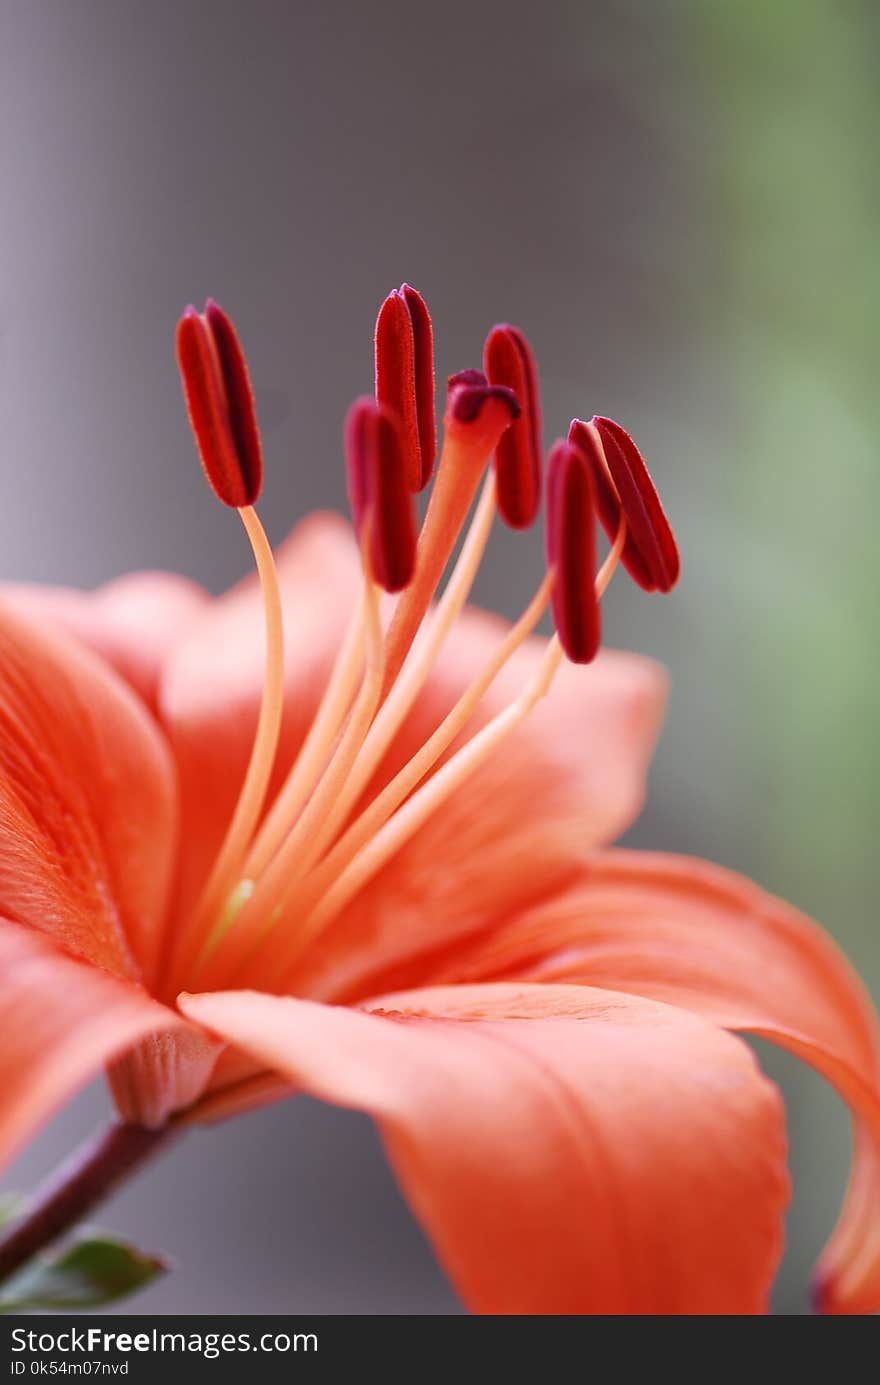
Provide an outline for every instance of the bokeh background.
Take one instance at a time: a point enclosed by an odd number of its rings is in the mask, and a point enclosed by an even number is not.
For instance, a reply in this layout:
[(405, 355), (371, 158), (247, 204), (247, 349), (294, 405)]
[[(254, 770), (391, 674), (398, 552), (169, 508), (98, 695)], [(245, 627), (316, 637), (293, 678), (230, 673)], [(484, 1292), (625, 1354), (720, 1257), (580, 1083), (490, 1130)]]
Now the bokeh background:
[[(182, 305), (214, 293), (235, 316), (249, 350), (268, 450), (269, 479), (262, 511), (275, 540), (313, 506), (343, 504), (339, 427), (348, 399), (371, 385), (371, 327), (378, 301), (404, 278), (423, 289), (435, 313), (440, 373), (477, 363), (485, 329), (498, 319), (522, 324), (540, 356), (549, 442), (576, 411), (621, 417), (647, 449), (681, 540), (686, 574), (673, 599), (646, 599), (625, 583), (613, 586), (605, 625), (611, 641), (661, 658), (673, 673), (670, 714), (634, 843), (706, 855), (748, 873), (820, 918), (842, 943), (880, 999), (876, 832), (880, 816), (877, 623), (880, 400), (876, 387), (880, 195), (876, 66), (880, 9), (870, 0), (588, 0), (305, 3), (301, 0), (3, 0), (0, 4), (0, 434), (3, 450), (2, 577), (91, 585), (138, 566), (178, 568), (218, 590), (241, 574), (248, 559), (238, 527), (206, 494), (193, 454), (176, 381), (171, 332)], [(104, 1223), (176, 1258), (178, 1271), (131, 1304), (142, 1311), (446, 1313), (458, 1307), (394, 1187), (367, 1121), (300, 1100), (191, 1139), (108, 1206)], [(770, 1052), (761, 1055), (787, 1092), (796, 1190), (776, 1311), (805, 1312), (808, 1268), (835, 1217), (850, 1143), (845, 1115), (820, 1082)], [(498, 542), (477, 593), (484, 603), (514, 615), (531, 593), (541, 559), (536, 537)], [(97, 1087), (59, 1118), (8, 1175), (9, 1186), (29, 1187), (106, 1109)]]

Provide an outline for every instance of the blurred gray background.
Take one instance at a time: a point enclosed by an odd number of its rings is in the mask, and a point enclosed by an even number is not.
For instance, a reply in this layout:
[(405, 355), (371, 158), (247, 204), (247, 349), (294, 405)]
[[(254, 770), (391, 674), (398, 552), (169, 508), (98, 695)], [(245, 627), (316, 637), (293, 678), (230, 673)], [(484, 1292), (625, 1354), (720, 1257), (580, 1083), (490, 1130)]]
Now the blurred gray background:
[[(274, 540), (311, 507), (343, 504), (339, 425), (349, 398), (371, 386), (371, 328), (379, 300), (404, 278), (423, 290), (435, 315), (439, 374), (478, 363), (484, 333), (496, 319), (521, 323), (539, 352), (548, 442), (576, 412), (619, 416), (648, 450), (682, 545), (685, 577), (672, 600), (646, 599), (624, 582), (612, 588), (605, 621), (609, 641), (658, 656), (673, 672), (671, 709), (635, 844), (702, 854), (749, 873), (824, 921), (880, 995), (875, 833), (880, 803), (876, 516), (880, 495), (875, 341), (878, 316), (877, 5), (839, 0), (604, 0), (347, 4), (254, 0), (0, 0), (0, 411), (3, 445), (2, 577), (93, 585), (129, 568), (170, 566), (220, 590), (246, 568), (244, 538), (202, 484), (179, 397), (171, 335), (182, 306), (214, 294), (235, 317), (249, 353), (267, 446), (268, 480), (262, 512)], [(176, 1258), (178, 1271), (130, 1305), (142, 1311), (444, 1313), (458, 1308), (391, 1181), (368, 1121), (301, 1100), (193, 1137), (107, 1207), (104, 1223)], [(833, 1221), (845, 1178), (849, 1130), (836, 1100), (795, 1064), (761, 1052), (788, 1096), (796, 1194), (776, 1310), (802, 1313), (809, 1267)], [(537, 537), (500, 540), (480, 580), (479, 600), (514, 615), (531, 594), (541, 559)], [(106, 1108), (97, 1088), (62, 1115), (8, 1174), (8, 1186), (28, 1187)]]

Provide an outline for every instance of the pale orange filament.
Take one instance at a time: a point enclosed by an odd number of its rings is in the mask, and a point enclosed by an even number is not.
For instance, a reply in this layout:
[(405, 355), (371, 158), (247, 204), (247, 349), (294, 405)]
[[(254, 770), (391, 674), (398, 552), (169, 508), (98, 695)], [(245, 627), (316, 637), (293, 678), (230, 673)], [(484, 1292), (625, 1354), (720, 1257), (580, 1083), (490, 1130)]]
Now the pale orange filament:
[(238, 511), (252, 548), (262, 590), (265, 626), (265, 669), (262, 698), (257, 729), (243, 785), (225, 837), (187, 927), (178, 938), (176, 953), (172, 960), (173, 972), (186, 967), (201, 936), (214, 918), (225, 913), (227, 903), (240, 876), (243, 859), (263, 806), (275, 758), (282, 721), (284, 697), (284, 652), (282, 607), (277, 572), (271, 548), (256, 511), (250, 505)]
[(474, 450), (473, 445), (462, 442), (456, 434), (447, 431), (424, 524), (419, 539), (415, 571), (411, 582), (402, 595), (395, 612), (386, 642), (385, 693), (387, 693), (397, 676), (436, 590), (474, 497), (487, 457), (484, 451)]
[[(334, 826), (323, 834), (331, 837), (362, 790), (430, 673), (440, 647), (466, 601), (485, 549), (495, 512), (495, 481), (490, 473), (453, 574), (420, 645), (420, 656), (415, 666), (408, 665), (404, 677), (396, 679), (389, 694), (390, 705), (381, 709), (333, 815)], [(245, 874), (253, 879), (261, 873), (279, 848), (314, 785), (350, 703), (359, 670), (365, 603), (356, 615), (337, 660), (322, 702), (307, 738), (248, 855)], [(403, 625), (421, 622), (468, 510), (481, 469), (469, 454), (462, 460), (453, 442), (447, 441), (440, 461), (438, 478), (419, 543), (419, 558), (414, 579), (398, 603), (385, 646), (384, 690), (389, 690), (388, 662), (397, 658), (403, 641)]]
[[(321, 893), (371, 836), (375, 833), (434, 766), (452, 742), (465, 727), (485, 694), (501, 670), (535, 627), (547, 608), (553, 578), (548, 574), (523, 614), (477, 677), (420, 749), (369, 804), (329, 852), (310, 879), (310, 893)], [(281, 907), (293, 901), (296, 890), (290, 892)]]
[(303, 812), (285, 839), (279, 851), (257, 881), (238, 912), (231, 916), (227, 911), (206, 943), (200, 958), (200, 966), (207, 960), (233, 925), (241, 938), (246, 937), (251, 920), (269, 917), (277, 906), (279, 892), (291, 874), (308, 866), (315, 856), (314, 840), (321, 824), (344, 783), (375, 712), (381, 693), (384, 663), (378, 608), (378, 591), (367, 573), (365, 609), (365, 669), (362, 685), (344, 733)]
[[(549, 599), (553, 574), (548, 575), (532, 602), (495, 656), (418, 753), (374, 801), (325, 860), (316, 892), (318, 900), (297, 926), (284, 951), (273, 958), (273, 968), (289, 966), (303, 946), (316, 936), (347, 904), (459, 787), (508, 739), (548, 691), (565, 655), (555, 634), (534, 677), (519, 696), (487, 724), (398, 809), (409, 791), (423, 778), (467, 720), (498, 671), (537, 622)], [(594, 581), (597, 600), (603, 596), (617, 567), (626, 539), (626, 521), (622, 516), (615, 540)]]
[(247, 856), (243, 874), (254, 880), (270, 862), (318, 779), (356, 691), (364, 656), (364, 627), (372, 597), (369, 579), (365, 579), (365, 589), (336, 658), (326, 690), (306, 737), (285, 781), (265, 819)]
[[(282, 902), (275, 921), (284, 924), (287, 909), (297, 905), (304, 917), (310, 917), (311, 910), (363, 847), (391, 817), (399, 806), (434, 767), (451, 744), (466, 726), (483, 697), (501, 670), (534, 629), (548, 605), (553, 575), (547, 574), (529, 605), (477, 677), (420, 749), (369, 804), (301, 885), (296, 882)], [(272, 967), (289, 955), (298, 952), (303, 940), (297, 923), (292, 934), (279, 941), (271, 959)], [(263, 939), (271, 927), (271, 922), (263, 932)]]
[[(382, 635), (376, 586), (366, 571), (363, 597), (336, 660), (325, 693), (302, 748), (262, 826), (258, 826), (277, 746), (283, 699), (283, 655), (280, 600), (274, 566), (262, 528), (251, 508), (240, 512), (254, 551), (266, 606), (266, 683), (256, 737), (242, 792), (221, 850), (174, 960), (173, 978), (207, 988), (257, 974), (275, 982), (289, 970), (303, 946), (316, 937), (457, 789), (498, 750), (546, 694), (564, 656), (557, 637), (550, 641), (538, 671), (519, 695), (443, 762), (443, 755), (466, 728), (494, 679), (535, 627), (549, 603), (553, 574), (547, 574), (531, 602), (481, 671), (414, 756), (358, 815), (357, 806), (429, 676), (443, 643), (466, 602), (487, 543), (495, 512), (495, 478), (489, 477), (444, 593), (426, 621), (428, 608), (472, 500), (482, 468), (448, 441), (420, 539), (414, 580), (399, 600), (386, 636)], [(626, 523), (622, 519), (613, 545), (595, 581), (598, 598), (605, 592), (626, 541)]]
[(297, 950), (322, 930), (437, 810), (498, 748), (521, 723), (540, 699), (545, 696), (565, 655), (555, 634), (549, 643), (540, 667), (535, 677), (519, 697), (485, 726), (395, 813), (391, 816), (334, 882), (318, 904), (297, 928)]
[[(250, 947), (277, 923), (285, 901), (293, 894), (337, 834), (430, 673), (440, 647), (466, 601), (481, 560), (495, 514), (495, 477), (488, 478), (457, 562), (442, 597), (387, 700), (374, 721), (383, 685), (384, 651), (380, 648), (375, 594), (372, 599), (372, 655), (365, 682), (341, 742), (312, 797), (298, 819), (292, 813), (283, 842), (280, 838), (285, 825), (278, 815), (273, 824), (274, 839), (281, 843), (263, 870), (256, 885), (244, 891), (235, 910), (228, 910), (203, 950), (199, 962), (200, 973), (222, 940), (231, 933), (207, 976), (237, 965)], [(246, 864), (249, 880), (258, 880), (253, 859), (262, 859), (253, 850)], [(257, 839), (257, 847), (265, 849), (264, 828)], [(334, 695), (332, 675), (325, 702)], [(296, 777), (296, 766), (287, 783)], [(323, 706), (315, 720), (322, 720)]]
[(489, 475), (459, 557), (442, 597), (414, 644), (399, 674), (371, 725), (345, 783), (322, 824), (315, 845), (317, 855), (332, 841), (347, 819), (430, 675), (440, 649), (467, 599), (484, 553), (495, 514), (495, 475)]

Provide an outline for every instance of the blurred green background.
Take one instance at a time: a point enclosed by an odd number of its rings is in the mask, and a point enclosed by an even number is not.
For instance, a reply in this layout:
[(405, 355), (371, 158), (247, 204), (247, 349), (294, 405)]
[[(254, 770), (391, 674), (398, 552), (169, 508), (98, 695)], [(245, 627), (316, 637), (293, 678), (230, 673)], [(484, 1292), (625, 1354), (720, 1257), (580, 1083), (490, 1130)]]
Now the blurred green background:
[[(685, 463), (675, 475), (690, 578), (681, 599), (688, 604), (676, 646), (688, 643), (686, 696), (674, 687), (671, 720), (661, 751), (659, 773), (698, 801), (688, 827), (700, 850), (749, 873), (821, 920), (843, 945), (877, 998), (880, 993), (880, 932), (876, 908), (880, 807), (878, 588), (880, 561), (874, 516), (880, 495), (880, 394), (875, 383), (880, 292), (877, 58), (880, 16), (877, 5), (815, 0), (778, 0), (774, 3), (692, 4), (685, 10), (698, 57), (701, 107), (676, 120), (671, 138), (687, 139), (683, 124), (697, 122), (715, 237), (685, 288), (699, 359), (680, 422)], [(848, 1149), (846, 1125), (835, 1099), (811, 1075), (762, 1046), (762, 1058), (788, 1094), (796, 1198), (789, 1219), (789, 1252), (775, 1301), (780, 1312), (803, 1312), (803, 1279), (834, 1217)], [(673, 793), (667, 804), (653, 800), (665, 846), (681, 840)], [(716, 404), (714, 420), (699, 408), (709, 399)], [(693, 716), (702, 694), (697, 744)]]
[[(672, 670), (672, 698), (645, 814), (628, 839), (640, 845), (704, 855), (746, 872), (821, 920), (843, 945), (880, 1000), (880, 937), (875, 912), (880, 785), (877, 619), (880, 402), (875, 382), (880, 210), (877, 74), (880, 9), (873, 0), (559, 0), (307, 5), (283, 0), (4, 0), (0, 8), (0, 184), (5, 188), (0, 269), (0, 398), (8, 456), (25, 461), (3, 523), (4, 577), (93, 584), (133, 566), (171, 566), (218, 589), (241, 573), (247, 557), (225, 514), (205, 499), (179, 400), (170, 337), (180, 307), (211, 292), (234, 314), (249, 349), (269, 456), (265, 517), (275, 540), (314, 505), (345, 504), (338, 431), (348, 399), (370, 386), (370, 332), (377, 302), (404, 277), (424, 290), (434, 312), (441, 374), (475, 363), (488, 325), (510, 319), (527, 329), (541, 361), (548, 443), (575, 413), (608, 412), (630, 428), (647, 453), (681, 541), (685, 576), (671, 599), (647, 598), (622, 581), (612, 584), (605, 623), (608, 641), (655, 655)], [(194, 1139), (112, 1203), (108, 1223), (174, 1255), (182, 1269), (136, 1302), (143, 1311), (445, 1312), (455, 1304), (399, 1197), (366, 1121), (300, 1101)], [(805, 1312), (809, 1269), (837, 1211), (846, 1173), (849, 1128), (835, 1097), (794, 1063), (761, 1050), (788, 1097), (796, 1190), (776, 1311)], [(541, 562), (539, 541), (505, 536), (494, 547), (477, 596), (511, 615), (530, 597)], [(105, 1109), (96, 1088), (54, 1124), (9, 1176), (26, 1187)]]
[[(683, 846), (744, 871), (823, 922), (848, 952), (877, 1000), (880, 995), (880, 929), (877, 917), (877, 829), (880, 823), (879, 645), (877, 623), (880, 396), (876, 383), (880, 282), (880, 178), (876, 155), (880, 108), (876, 63), (880, 10), (873, 4), (810, 0), (726, 4), (693, 2), (677, 8), (692, 87), (665, 104), (649, 96), (650, 111), (662, 117), (669, 160), (688, 164), (702, 233), (675, 267), (675, 292), (692, 336), (686, 396), (646, 405), (646, 428), (662, 423), (668, 448), (679, 454), (669, 500), (685, 550), (685, 584), (659, 630), (641, 608), (628, 613), (636, 645), (671, 663), (675, 673), (669, 722), (660, 750), (649, 812), (631, 836), (641, 845)], [(805, 1313), (804, 1281), (836, 1214), (850, 1149), (847, 1120), (836, 1100), (813, 1075), (762, 1044), (761, 1060), (787, 1093), (795, 1190), (786, 1259), (775, 1296), (776, 1313)], [(648, 7), (626, 6), (636, 25)]]

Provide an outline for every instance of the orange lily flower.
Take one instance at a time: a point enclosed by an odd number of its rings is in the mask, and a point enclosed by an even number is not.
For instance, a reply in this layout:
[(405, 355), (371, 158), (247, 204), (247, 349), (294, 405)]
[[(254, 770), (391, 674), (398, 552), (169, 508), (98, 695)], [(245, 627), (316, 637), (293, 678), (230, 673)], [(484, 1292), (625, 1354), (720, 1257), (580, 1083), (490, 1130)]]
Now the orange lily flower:
[[(138, 573), (90, 593), (9, 585), (0, 604), (0, 1155), (7, 1161), (66, 1097), (104, 1067), (123, 1123), (97, 1165), (50, 1197), (0, 1244), (1, 1272), (65, 1227), (169, 1129), (230, 1116), (299, 1091), (375, 1117), (402, 1188), (466, 1305), (490, 1313), (763, 1313), (780, 1252), (788, 1188), (782, 1103), (735, 1030), (770, 1038), (804, 1059), (836, 1086), (856, 1117), (854, 1170), (842, 1217), (819, 1267), (816, 1302), (827, 1312), (880, 1310), (880, 1029), (864, 990), (835, 946), (812, 922), (742, 878), (700, 861), (608, 848), (638, 813), (667, 690), (663, 670), (637, 655), (599, 652), (599, 600), (618, 560), (644, 589), (668, 591), (679, 575), (676, 545), (640, 455), (626, 432), (606, 418), (577, 423), (549, 458), (547, 577), (513, 626), (465, 604), (497, 511), (516, 529), (533, 522), (540, 492), (540, 422), (535, 365), (521, 332), (496, 327), (487, 349), (486, 370), (453, 377), (429, 510), (417, 540), (411, 498), (434, 471), (432, 326), (421, 298), (406, 285), (384, 305), (377, 329), (377, 401), (359, 401), (348, 418), (347, 451), (355, 531), (331, 515), (305, 520), (273, 558), (254, 511), (263, 469), (246, 367), (230, 320), (213, 304), (182, 319), (177, 348), (193, 427), (210, 485), (243, 519), (260, 574), (216, 600), (182, 577)], [(593, 506), (613, 543), (594, 582)], [(481, 483), (483, 488), (441, 597), (435, 594)], [(551, 604), (558, 633), (548, 641), (532, 632)]]

